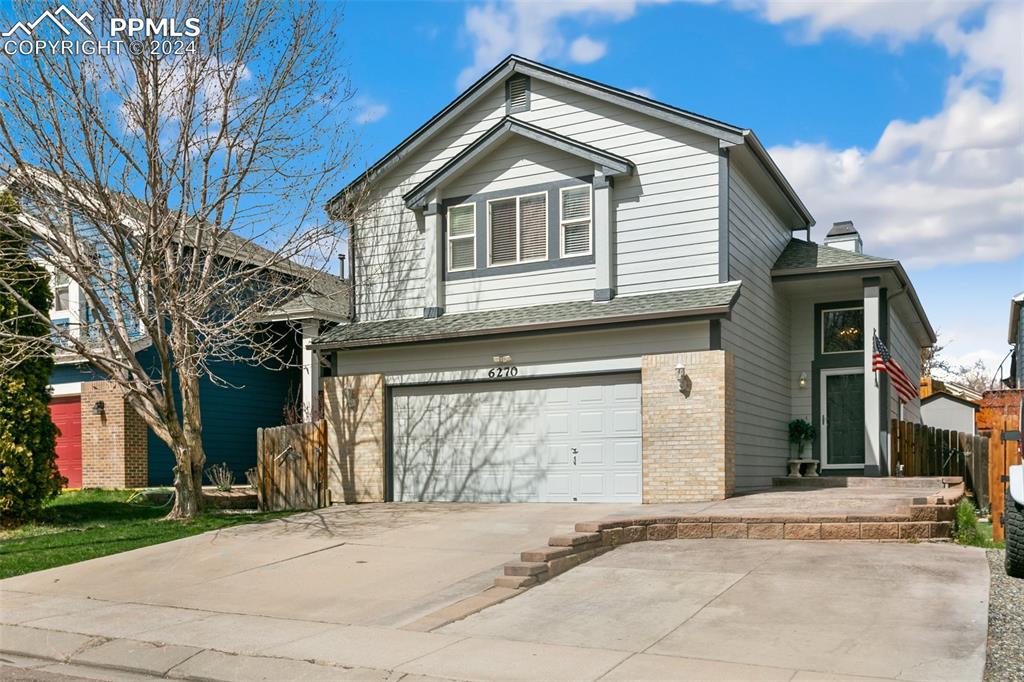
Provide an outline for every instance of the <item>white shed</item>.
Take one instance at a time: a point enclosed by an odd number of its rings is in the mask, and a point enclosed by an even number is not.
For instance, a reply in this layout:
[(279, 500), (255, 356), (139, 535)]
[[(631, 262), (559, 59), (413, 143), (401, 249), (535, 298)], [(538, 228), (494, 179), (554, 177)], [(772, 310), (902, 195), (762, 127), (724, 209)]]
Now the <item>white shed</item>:
[(963, 433), (975, 435), (975, 414), (979, 407), (976, 403), (944, 392), (937, 392), (921, 400), (921, 415), (922, 423), (931, 427), (953, 430)]

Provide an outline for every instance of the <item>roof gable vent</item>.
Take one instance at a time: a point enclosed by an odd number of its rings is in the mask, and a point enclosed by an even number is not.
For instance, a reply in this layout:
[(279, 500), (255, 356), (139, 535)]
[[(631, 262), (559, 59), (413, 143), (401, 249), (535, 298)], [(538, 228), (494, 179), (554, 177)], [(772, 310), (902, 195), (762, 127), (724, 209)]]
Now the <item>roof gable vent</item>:
[(863, 253), (863, 246), (861, 238), (852, 221), (834, 222), (832, 229), (828, 233), (824, 241), (825, 245), (831, 247), (861, 254)]
[(506, 109), (509, 114), (530, 110), (530, 77), (522, 75), (517, 75), (510, 78), (506, 81)]

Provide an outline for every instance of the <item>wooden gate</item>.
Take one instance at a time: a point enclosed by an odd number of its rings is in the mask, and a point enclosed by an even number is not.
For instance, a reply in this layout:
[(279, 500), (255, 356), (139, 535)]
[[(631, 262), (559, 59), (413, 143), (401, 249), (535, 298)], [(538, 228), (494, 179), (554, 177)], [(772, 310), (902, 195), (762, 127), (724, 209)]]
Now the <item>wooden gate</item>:
[(891, 475), (914, 476), (960, 476), (964, 478), (967, 488), (973, 492), (978, 506), (984, 508), (989, 506), (989, 486), (988, 463), (989, 441), (986, 437), (931, 427), (920, 424), (892, 419), (890, 431), (890, 451)]
[(314, 509), (326, 506), (330, 503), (328, 496), (327, 475), (326, 420), (321, 420), (314, 422), (257, 429), (258, 453), (257, 466), (259, 509), (268, 511), (300, 509)]

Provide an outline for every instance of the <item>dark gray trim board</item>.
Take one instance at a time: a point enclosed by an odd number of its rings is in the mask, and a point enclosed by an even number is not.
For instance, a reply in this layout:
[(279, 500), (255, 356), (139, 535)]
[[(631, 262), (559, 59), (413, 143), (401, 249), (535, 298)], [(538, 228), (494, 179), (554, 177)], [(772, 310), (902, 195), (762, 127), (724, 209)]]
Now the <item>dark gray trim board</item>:
[(719, 241), (718, 249), (719, 281), (724, 282), (731, 281), (729, 273), (729, 234), (730, 230), (729, 211), (729, 148), (719, 148), (719, 155), (718, 174), (719, 202), (718, 221)]
[(435, 307), (424, 307), (423, 312), (423, 317), (426, 319), (434, 319), (439, 317), (443, 314), (444, 310), (443, 308), (434, 306)]
[(394, 502), (394, 471), (393, 448), (394, 437), (393, 428), (393, 387), (385, 383), (384, 388), (384, 448), (385, 452), (384, 471), (384, 502)]
[(425, 179), (402, 198), (409, 209), (424, 208), (429, 195), (444, 184), (447, 180), (471, 165), (491, 149), (514, 135), (526, 138), (569, 154), (589, 161), (600, 167), (606, 176), (629, 175), (634, 171), (634, 163), (623, 157), (597, 148), (510, 117), (505, 117), (444, 165)]
[[(442, 235), (444, 243), (442, 262), (442, 278), (447, 281), (455, 281), (588, 265), (595, 264), (594, 244), (595, 238), (593, 219), (591, 226), (591, 254), (579, 256), (560, 257), (560, 190), (564, 188), (591, 184), (592, 175), (521, 187), (514, 190), (483, 192), (472, 195), (444, 199), (442, 207)], [(547, 194), (547, 241), (548, 253), (546, 259), (505, 265), (488, 266), (488, 220), (487, 202), (542, 192)], [(475, 204), (475, 267), (470, 270), (448, 271), (447, 226), (448, 209), (454, 206)]]
[(721, 325), (721, 319), (713, 319), (709, 321), (709, 350), (722, 350)]
[[(883, 372), (874, 374), (879, 383), (879, 405), (880, 433), (879, 450), (880, 472), (874, 474), (885, 476), (890, 472), (889, 457), (889, 435), (890, 431), (889, 416), (889, 402), (890, 394), (888, 374)], [(881, 287), (879, 291), (879, 325), (878, 334), (881, 341), (888, 347), (890, 342), (889, 335), (889, 310), (887, 292), (887, 288)], [(866, 344), (874, 341), (866, 339)]]
[(606, 288), (604, 289), (594, 289), (594, 301), (609, 301), (615, 298), (615, 289), (611, 288)]

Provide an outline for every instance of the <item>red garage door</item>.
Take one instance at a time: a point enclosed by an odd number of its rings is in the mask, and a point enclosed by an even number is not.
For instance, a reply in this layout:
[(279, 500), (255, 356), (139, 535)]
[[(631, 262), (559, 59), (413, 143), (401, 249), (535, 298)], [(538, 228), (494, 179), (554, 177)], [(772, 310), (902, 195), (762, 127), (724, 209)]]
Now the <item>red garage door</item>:
[(81, 422), (80, 396), (67, 397), (53, 398), (50, 404), (51, 417), (59, 432), (56, 442), (57, 465), (61, 474), (68, 479), (68, 488), (80, 488), (82, 484)]

